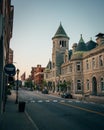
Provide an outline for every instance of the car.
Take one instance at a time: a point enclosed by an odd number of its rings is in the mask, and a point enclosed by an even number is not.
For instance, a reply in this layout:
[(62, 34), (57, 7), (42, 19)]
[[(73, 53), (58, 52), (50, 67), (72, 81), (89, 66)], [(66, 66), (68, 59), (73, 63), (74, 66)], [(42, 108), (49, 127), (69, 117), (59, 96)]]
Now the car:
[(69, 93), (62, 93), (61, 96), (63, 98), (72, 98), (72, 95)]
[(42, 92), (44, 94), (48, 94), (48, 90), (47, 89), (43, 89)]

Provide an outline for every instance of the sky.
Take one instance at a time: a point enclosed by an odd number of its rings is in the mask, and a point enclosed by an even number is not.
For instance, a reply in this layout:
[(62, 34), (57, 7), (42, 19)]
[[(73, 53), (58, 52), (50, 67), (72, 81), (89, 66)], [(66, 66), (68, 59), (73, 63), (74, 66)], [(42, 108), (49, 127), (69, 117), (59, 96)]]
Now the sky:
[(70, 50), (73, 44), (74, 43), (78, 43), (80, 39), (80, 34), (82, 34), (84, 41), (87, 42), (92, 38), (93, 41), (96, 41), (96, 37), (95, 37), (99, 32), (104, 33), (104, 0), (12, 0), (11, 4), (14, 5), (14, 12), (13, 31), (13, 35), (10, 44), (11, 49), (14, 51), (14, 64), (20, 71), (20, 75), (22, 75), (25, 71), (26, 73), (26, 77), (28, 77), (31, 73), (31, 67), (36, 67), (39, 63), (42, 67), (46, 67), (50, 58), (51, 61), (52, 57), (52, 38), (55, 34), (61, 22), (62, 25), (65, 31), (70, 38), (69, 43), (69, 48)]

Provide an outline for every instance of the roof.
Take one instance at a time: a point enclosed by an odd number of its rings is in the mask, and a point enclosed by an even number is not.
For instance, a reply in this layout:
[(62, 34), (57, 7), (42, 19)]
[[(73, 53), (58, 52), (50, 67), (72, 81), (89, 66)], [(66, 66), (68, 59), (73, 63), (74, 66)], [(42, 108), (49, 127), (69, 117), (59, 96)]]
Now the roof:
[(96, 41), (95, 43), (92, 39), (86, 43), (87, 49), (87, 50), (91, 50), (94, 49), (97, 45)]
[(87, 51), (87, 48), (82, 36), (82, 33), (79, 41), (79, 42), (77, 46), (76, 51)]
[(82, 59), (84, 51), (79, 51), (75, 52), (71, 57), (71, 60), (75, 60), (80, 59), (78, 60)]
[(69, 40), (69, 38), (66, 33), (62, 25), (61, 26), (61, 22), (53, 38), (51, 39), (55, 38), (62, 37), (68, 38)]
[(95, 36), (97, 37), (104, 37), (104, 34), (102, 33), (100, 33)]
[(49, 59), (49, 61), (46, 67), (47, 69), (51, 69), (52, 67), (52, 63)]

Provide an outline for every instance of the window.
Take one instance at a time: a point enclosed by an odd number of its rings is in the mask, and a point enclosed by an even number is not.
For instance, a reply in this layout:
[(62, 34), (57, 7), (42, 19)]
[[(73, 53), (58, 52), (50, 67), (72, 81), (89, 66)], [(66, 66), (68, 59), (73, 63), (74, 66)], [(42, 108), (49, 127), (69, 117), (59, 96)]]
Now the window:
[(87, 90), (89, 90), (89, 85), (90, 87), (89, 80), (88, 78), (86, 82)]
[(79, 90), (80, 92), (81, 88), (81, 81), (79, 80), (77, 80), (77, 90)]
[(103, 90), (104, 92), (104, 78), (101, 78), (101, 90)]
[(93, 58), (92, 61), (92, 69), (96, 68), (95, 67), (95, 58)]
[(69, 72), (72, 72), (72, 64), (70, 64), (69, 67)]
[(53, 68), (55, 68), (55, 63), (53, 63)]
[(101, 54), (99, 57), (99, 65), (102, 66), (103, 66), (103, 56)]
[(89, 64), (87, 59), (86, 64), (86, 68), (88, 71), (89, 68)]
[(77, 62), (76, 68), (78, 72), (79, 70), (80, 72), (81, 67), (80, 66), (80, 62)]
[(66, 47), (66, 41), (60, 41), (60, 47)]

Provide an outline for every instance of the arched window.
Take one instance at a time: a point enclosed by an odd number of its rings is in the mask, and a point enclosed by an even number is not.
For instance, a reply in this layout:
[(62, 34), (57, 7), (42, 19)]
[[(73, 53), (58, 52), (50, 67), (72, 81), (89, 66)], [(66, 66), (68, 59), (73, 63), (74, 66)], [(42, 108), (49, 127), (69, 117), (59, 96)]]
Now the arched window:
[(77, 90), (80, 91), (81, 89), (81, 81), (79, 80), (77, 80)]
[(89, 90), (90, 84), (89, 83), (89, 79), (87, 79), (86, 84), (87, 90)]

